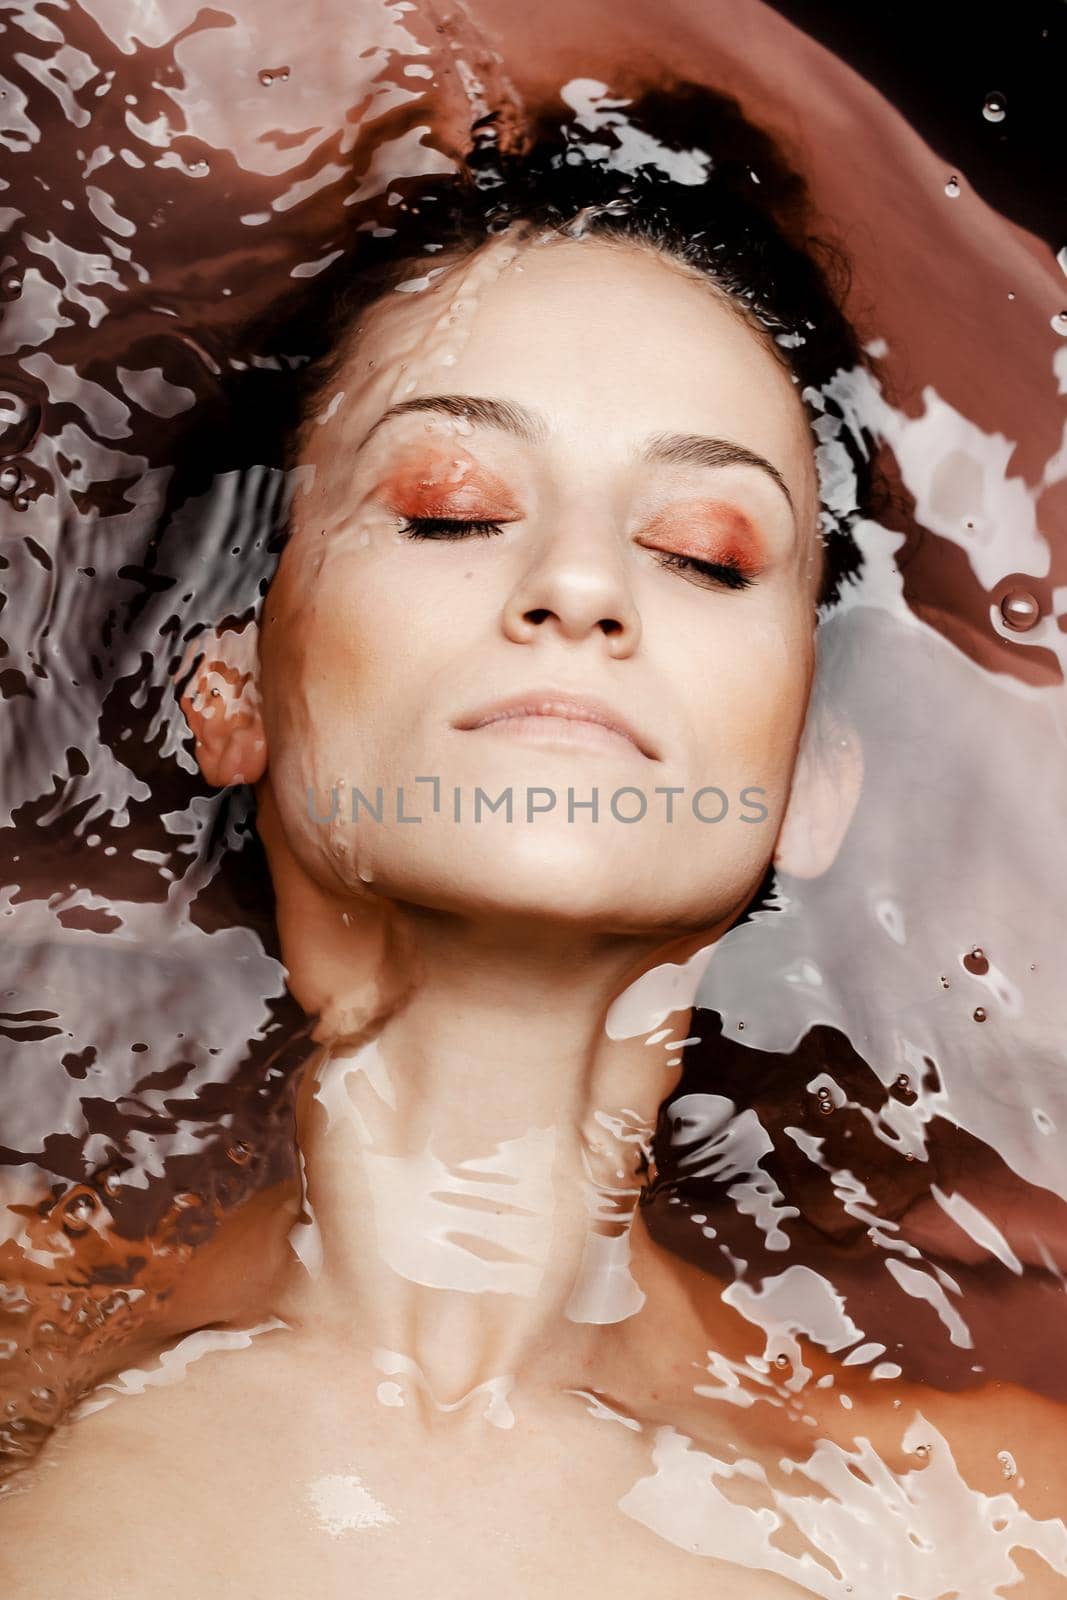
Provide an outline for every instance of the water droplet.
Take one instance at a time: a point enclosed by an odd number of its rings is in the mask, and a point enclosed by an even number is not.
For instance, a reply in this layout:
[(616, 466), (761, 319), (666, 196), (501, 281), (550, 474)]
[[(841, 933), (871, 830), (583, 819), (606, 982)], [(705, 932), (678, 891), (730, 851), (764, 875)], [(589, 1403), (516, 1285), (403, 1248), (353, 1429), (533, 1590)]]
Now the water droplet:
[(992, 123), (998, 123), (1004, 120), (1006, 113), (1006, 98), (1002, 92), (992, 91), (986, 97), (983, 106), (983, 115), (986, 120)]
[(779, 1353), (774, 1358), (774, 1365), (779, 1368), (784, 1368), (790, 1366), (790, 1361), (788, 1355), (784, 1353)]
[(28, 496), (24, 494), (19, 494), (12, 500), (13, 509), (19, 512), (22, 512), (28, 509), (30, 502)]
[[(105, 1168), (97, 1172), (93, 1181), (108, 1197), (113, 1198), (121, 1193), (123, 1186), (120, 1174), (114, 1168)], [(95, 834), (86, 841), (90, 844), (99, 844), (101, 836)]]
[(189, 163), (188, 169), (190, 174), (196, 176), (204, 176), (208, 174), (210, 170), (209, 165), (206, 159), (200, 158)]
[(0, 470), (0, 494), (7, 496), (13, 495), (18, 489), (21, 482), (21, 471), (16, 467), (10, 465)]
[(1006, 626), (1016, 631), (1028, 631), (1040, 620), (1041, 610), (1038, 600), (1028, 590), (1016, 589), (1010, 591), (1003, 596), (1000, 605), (1001, 616)]
[(963, 957), (963, 965), (968, 972), (978, 976), (985, 975), (989, 969), (989, 961), (980, 947), (975, 946), (968, 954)]
[(926, 1459), (930, 1453), (929, 1446), (921, 1443), (914, 1447), (914, 1454), (922, 1459)]
[(1016, 297), (1014, 292), (1008, 291), (1007, 297), (1009, 301), (1014, 301)]
[(832, 1114), (835, 1109), (833, 1101), (828, 1098), (824, 1100), (820, 1100), (819, 1107), (820, 1113), (824, 1115)]
[(953, 174), (945, 184), (944, 193), (951, 198), (957, 198), (961, 191), (960, 183), (957, 177)]
[(739, 1020), (737, 1024), (738, 1030), (743, 1030), (745, 1026), (744, 1020)]
[(1050, 323), (1054, 331), (1061, 336), (1067, 336), (1067, 310), (1060, 310), (1050, 319)]
[(911, 1090), (911, 1083), (909, 1077), (905, 1074), (900, 1074), (895, 1081), (895, 1088), (906, 1092)]
[(266, 70), (261, 70), (257, 76), (261, 85), (268, 87), (272, 85), (274, 81), (274, 76), (273, 72)]
[(1003, 1476), (1007, 1479), (1012, 1479), (1016, 1476), (1017, 1468), (1015, 1461), (1011, 1453), (1005, 1450), (998, 1452), (997, 1458), (1001, 1466)]
[(986, 1020), (987, 1016), (985, 1009), (981, 1007), (977, 1007), (973, 1014), (974, 1021), (983, 1022)]
[(908, 1162), (914, 1162), (916, 1158), (915, 1154), (911, 1152), (905, 1152), (904, 1159)]
[(98, 1203), (91, 1191), (84, 1189), (73, 1191), (60, 1206), (59, 1216), (65, 1230), (72, 1234), (82, 1234), (88, 1230)]
[(32, 444), (40, 429), (42, 414), (39, 402), (29, 391), (5, 383), (0, 390), (0, 457), (8, 457), (27, 450)]
[(10, 301), (18, 298), (22, 289), (22, 277), (17, 271), (9, 270), (0, 275), (0, 300)]

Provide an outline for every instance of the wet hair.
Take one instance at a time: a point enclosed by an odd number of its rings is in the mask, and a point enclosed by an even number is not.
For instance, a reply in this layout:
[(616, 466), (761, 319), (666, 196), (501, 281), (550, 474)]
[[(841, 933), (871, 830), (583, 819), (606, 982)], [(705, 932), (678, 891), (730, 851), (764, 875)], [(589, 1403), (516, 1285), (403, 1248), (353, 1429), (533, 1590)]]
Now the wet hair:
[(310, 315), (298, 316), (306, 358), (293, 390), (297, 414), (290, 432), (290, 465), (299, 457), (303, 422), (317, 414), (349, 355), (364, 312), (398, 288), (429, 283), (446, 268), (517, 225), (525, 236), (595, 239), (647, 247), (703, 276), (732, 305), (792, 376), (811, 422), (822, 489), (826, 489), (825, 452), (837, 452), (828, 467), (834, 492), (821, 494), (820, 532), (826, 555), (817, 606), (829, 609), (862, 564), (852, 525), (874, 508), (873, 441), (846, 418), (828, 389), (837, 374), (871, 364), (844, 309), (851, 273), (841, 246), (815, 232), (808, 188), (768, 133), (747, 122), (735, 100), (691, 82), (674, 82), (629, 101), (557, 100), (515, 133), (497, 111), (474, 123), (469, 148), (453, 173), (393, 183), (377, 222), (364, 219)]

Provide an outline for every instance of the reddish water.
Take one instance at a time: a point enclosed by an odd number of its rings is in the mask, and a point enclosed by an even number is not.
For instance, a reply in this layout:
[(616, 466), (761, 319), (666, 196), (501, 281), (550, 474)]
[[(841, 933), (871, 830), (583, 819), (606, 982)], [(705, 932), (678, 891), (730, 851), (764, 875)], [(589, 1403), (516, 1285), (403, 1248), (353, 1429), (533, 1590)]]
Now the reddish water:
[[(473, 1), (463, 13), (405, 4), (254, 8), (255, 18), (168, 0), (146, 12), (99, 1), (9, 14), (3, 39), (0, 303), (0, 460), (3, 928), (0, 1085), (0, 1461), (12, 1473), (31, 1459), (88, 1375), (118, 1367), (137, 1323), (226, 1214), (295, 1171), (288, 1085), (307, 1048), (305, 1020), (286, 992), (246, 801), (211, 794), (194, 770), (171, 678), (194, 631), (257, 606), (286, 489), (268, 418), (287, 371), (255, 358), (241, 331), (302, 280), (328, 270), (353, 215), (380, 213), (392, 182), (447, 169), (473, 108), (527, 105), (577, 79), (624, 96), (644, 62), (725, 88), (784, 141), (857, 266), (851, 308), (867, 340), (884, 342), (887, 386), (843, 378), (838, 396), (884, 440), (900, 482), (892, 530), (864, 527), (865, 575), (823, 629), (821, 670), (864, 740), (865, 791), (844, 852), (824, 879), (784, 885), (784, 906), (733, 929), (705, 974), (683, 1082), (664, 1118), (650, 1212), (653, 1234), (750, 1307), (751, 1321), (855, 1349), (862, 1382), (908, 1380), (951, 1392), (1000, 1380), (1067, 1403), (1062, 1361), (1067, 1281), (1067, 994), (1063, 982), (1066, 545), (1056, 534), (1067, 478), (1067, 281), (1048, 248), (989, 209), (869, 84), (755, 0), (670, 6)], [(1045, 1559), (1067, 1573), (1058, 1533)], [(654, 1527), (654, 1504), (631, 1511)]]

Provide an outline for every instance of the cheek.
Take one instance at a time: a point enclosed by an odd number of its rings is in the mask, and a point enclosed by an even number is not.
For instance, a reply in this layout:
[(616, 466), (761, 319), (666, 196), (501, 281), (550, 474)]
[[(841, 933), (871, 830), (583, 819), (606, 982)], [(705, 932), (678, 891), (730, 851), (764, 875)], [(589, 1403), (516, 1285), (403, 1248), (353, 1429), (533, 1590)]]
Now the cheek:
[[(420, 585), (402, 550), (376, 540), (366, 546), (333, 551), (319, 560), (316, 552), (304, 553), (286, 574), (282, 603), (275, 609), (263, 695), (270, 709), (269, 731), (289, 746), (336, 750), (338, 760), (348, 751), (386, 755), (390, 744), (403, 739), (425, 704), (427, 693), (449, 652), (444, 617), (455, 620), (455, 606), (444, 607), (431, 587)], [(462, 649), (463, 630), (457, 633), (457, 649)]]
[(689, 697), (696, 740), (696, 755), (701, 771), (730, 769), (739, 784), (760, 784), (778, 790), (788, 782), (798, 747), (808, 701), (813, 654), (810, 632), (799, 616), (759, 612), (751, 606), (726, 620), (720, 613), (711, 642), (706, 638), (689, 656), (686, 675), (691, 681), (693, 661), (701, 662), (701, 670)]

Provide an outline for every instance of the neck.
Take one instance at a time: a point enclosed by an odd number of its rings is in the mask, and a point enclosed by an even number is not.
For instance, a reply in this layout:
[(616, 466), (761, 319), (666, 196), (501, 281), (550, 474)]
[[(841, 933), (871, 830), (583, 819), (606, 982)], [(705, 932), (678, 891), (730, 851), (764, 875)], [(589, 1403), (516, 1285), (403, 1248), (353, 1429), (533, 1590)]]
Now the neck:
[[(304, 1186), (304, 1213), (289, 1237), (293, 1255), (278, 1308), (288, 1322), (313, 1328), (412, 1392), (412, 1405), (454, 1406), (481, 1387), (493, 1406), (512, 1383), (575, 1382), (603, 1371), (606, 1348), (616, 1356), (658, 1315), (647, 1307), (671, 1270), (636, 1216), (657, 1110), (679, 1079), (683, 1052), (671, 1047), (684, 1037), (698, 971), (653, 963), (651, 947), (626, 940), (514, 928), (399, 907), (405, 950), (415, 953), (418, 978), (401, 1006), (352, 1044), (326, 1044), (307, 1067), (297, 1101), (297, 1132)], [(613, 1000), (642, 974), (643, 982), (629, 990), (625, 1038), (611, 1038), (604, 1025)]]

